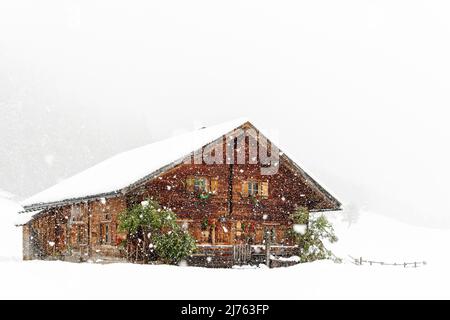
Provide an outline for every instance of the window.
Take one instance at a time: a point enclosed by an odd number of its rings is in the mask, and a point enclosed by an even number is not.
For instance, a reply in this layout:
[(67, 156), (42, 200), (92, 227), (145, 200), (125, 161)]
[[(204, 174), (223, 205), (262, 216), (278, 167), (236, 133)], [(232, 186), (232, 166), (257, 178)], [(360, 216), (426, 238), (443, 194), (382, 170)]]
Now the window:
[(206, 190), (206, 178), (195, 178), (194, 181), (194, 191), (201, 192), (205, 192)]
[(256, 196), (258, 194), (259, 188), (259, 184), (256, 182), (248, 182), (248, 195), (251, 196)]
[(188, 177), (186, 181), (187, 190), (191, 192), (205, 192), (209, 191), (209, 183), (208, 179), (205, 177)]
[(242, 195), (245, 197), (253, 197), (257, 196), (263, 198), (268, 198), (269, 196), (269, 186), (267, 181), (262, 182), (250, 181), (245, 181), (242, 186)]
[(104, 223), (100, 224), (100, 244), (110, 244), (111, 240), (110, 233), (110, 224), (108, 223)]

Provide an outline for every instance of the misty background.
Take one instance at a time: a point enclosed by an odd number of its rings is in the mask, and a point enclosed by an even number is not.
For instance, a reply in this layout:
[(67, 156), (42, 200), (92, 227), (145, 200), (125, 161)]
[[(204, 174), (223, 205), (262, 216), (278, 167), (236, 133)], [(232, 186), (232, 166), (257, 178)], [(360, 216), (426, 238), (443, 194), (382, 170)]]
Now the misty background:
[(218, 123), (244, 116), (278, 133), (282, 149), (343, 202), (355, 210), (366, 209), (413, 224), (450, 229), (449, 152), (450, 60), (450, 5), (444, 1), (196, 1), (71, 1), (63, 0), (41, 1), (3, 0), (0, 4), (0, 187), (23, 199), (50, 186), (119, 152), (159, 140), (180, 132)]

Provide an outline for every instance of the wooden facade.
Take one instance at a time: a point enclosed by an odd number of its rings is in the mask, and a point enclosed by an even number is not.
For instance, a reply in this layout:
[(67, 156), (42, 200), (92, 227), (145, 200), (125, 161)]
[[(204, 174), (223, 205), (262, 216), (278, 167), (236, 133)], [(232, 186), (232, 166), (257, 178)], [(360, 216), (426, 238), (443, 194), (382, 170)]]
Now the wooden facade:
[[(269, 231), (272, 236), (271, 243), (281, 248), (289, 248), (292, 244), (288, 234), (292, 227), (289, 215), (299, 206), (305, 207), (312, 211), (340, 210), (340, 203), (330, 195), (284, 154), (279, 159), (277, 174), (272, 175), (262, 175), (260, 161), (255, 164), (239, 164), (235, 163), (225, 164), (193, 164), (194, 152), (182, 162), (164, 168), (157, 173), (119, 192), (98, 196), (93, 195), (89, 197), (43, 206), (38, 214), (24, 226), (24, 259), (62, 259), (74, 261), (103, 261), (127, 259), (126, 250), (121, 244), (127, 235), (118, 232), (117, 214), (129, 207), (151, 198), (175, 212), (179, 220), (196, 239), (199, 248), (198, 255), (207, 255), (205, 251), (246, 244), (256, 246), (264, 244), (264, 234)], [(221, 145), (224, 151), (229, 145), (223, 137), (212, 143)], [(248, 147), (251, 137), (246, 140), (246, 160), (250, 157)], [(228, 250), (218, 250), (223, 254)]]

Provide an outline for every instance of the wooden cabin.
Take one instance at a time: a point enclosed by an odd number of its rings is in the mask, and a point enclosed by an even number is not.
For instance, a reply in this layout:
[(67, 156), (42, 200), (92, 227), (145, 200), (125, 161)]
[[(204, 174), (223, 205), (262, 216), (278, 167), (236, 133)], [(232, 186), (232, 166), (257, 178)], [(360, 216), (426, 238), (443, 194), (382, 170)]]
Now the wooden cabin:
[(24, 260), (37, 259), (63, 259), (69, 261), (136, 261), (122, 245), (127, 236), (118, 232), (118, 213), (151, 197), (176, 213), (180, 224), (184, 225), (196, 239), (198, 248), (192, 260), (194, 265), (217, 266), (214, 261), (224, 261), (223, 257), (230, 257), (223, 265), (230, 266), (243, 256), (236, 254), (236, 247), (244, 245), (257, 251), (258, 246), (262, 247), (268, 233), (275, 253), (286, 254), (294, 247), (288, 235), (293, 226), (288, 216), (298, 207), (307, 207), (311, 212), (340, 210), (340, 203), (283, 152), (275, 146), (255, 127), (248, 121), (239, 120), (228, 123), (195, 131), (120, 154), (57, 185), (28, 199), (24, 204), (23, 223), (23, 256)]

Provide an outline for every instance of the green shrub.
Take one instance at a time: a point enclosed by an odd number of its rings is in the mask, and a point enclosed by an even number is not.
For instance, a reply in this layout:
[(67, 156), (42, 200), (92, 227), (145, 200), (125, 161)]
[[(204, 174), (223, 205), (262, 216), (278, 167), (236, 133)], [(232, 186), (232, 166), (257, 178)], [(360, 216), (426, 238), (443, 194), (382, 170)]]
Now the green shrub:
[(155, 246), (155, 251), (161, 260), (166, 263), (173, 264), (177, 264), (190, 255), (193, 251), (195, 247), (195, 239), (189, 235), (187, 231), (180, 229), (176, 229), (160, 235), (155, 237), (153, 242)]
[(194, 238), (176, 222), (177, 216), (173, 211), (163, 208), (155, 200), (149, 200), (126, 210), (120, 214), (118, 218), (119, 224), (119, 231), (127, 233), (129, 239), (139, 239), (142, 243), (144, 262), (149, 262), (150, 247), (158, 258), (165, 263), (173, 264), (177, 264), (182, 260), (192, 254), (196, 247)]
[[(335, 233), (332, 225), (325, 216), (322, 215), (316, 218), (311, 218), (307, 208), (300, 207), (290, 216), (294, 224), (294, 229), (292, 235), (299, 247), (299, 256), (302, 263), (328, 259), (332, 260), (336, 262), (340, 262), (340, 259), (335, 256), (332, 251), (326, 248), (324, 242), (334, 243), (338, 241), (338, 239)], [(303, 232), (299, 232), (298, 227), (296, 231), (295, 226), (306, 226)]]

